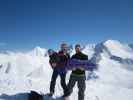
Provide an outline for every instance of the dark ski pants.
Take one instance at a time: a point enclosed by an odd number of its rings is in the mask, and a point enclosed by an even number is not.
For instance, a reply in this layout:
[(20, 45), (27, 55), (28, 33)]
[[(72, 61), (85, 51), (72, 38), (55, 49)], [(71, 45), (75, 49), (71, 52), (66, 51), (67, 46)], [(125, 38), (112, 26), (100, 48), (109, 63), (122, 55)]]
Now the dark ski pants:
[(73, 91), (73, 87), (74, 87), (76, 82), (77, 82), (78, 90), (79, 88), (78, 95), (78, 100), (84, 100), (84, 94), (86, 86), (85, 81), (86, 80), (85, 75), (77, 75), (71, 74), (70, 79), (68, 84), (69, 94), (70, 95)]
[(50, 85), (50, 92), (53, 93), (54, 93), (55, 88), (56, 80), (58, 76), (59, 75), (61, 79), (61, 85), (63, 89), (64, 93), (64, 96), (68, 91), (68, 90), (65, 79), (66, 77), (66, 72), (61, 74), (56, 70), (53, 70), (53, 72)]

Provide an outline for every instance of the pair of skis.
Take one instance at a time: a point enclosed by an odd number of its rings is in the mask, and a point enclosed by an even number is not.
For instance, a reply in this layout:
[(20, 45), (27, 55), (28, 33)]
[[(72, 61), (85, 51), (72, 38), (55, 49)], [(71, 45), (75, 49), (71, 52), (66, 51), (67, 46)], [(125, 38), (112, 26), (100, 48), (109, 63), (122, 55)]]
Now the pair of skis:
[(85, 70), (90, 70), (90, 71), (94, 70), (98, 68), (98, 65), (94, 63), (90, 60), (82, 60), (74, 59), (70, 59), (69, 61), (68, 59), (66, 66), (64, 67), (68, 70), (71, 70), (75, 68), (75, 69), (78, 68), (83, 68)]

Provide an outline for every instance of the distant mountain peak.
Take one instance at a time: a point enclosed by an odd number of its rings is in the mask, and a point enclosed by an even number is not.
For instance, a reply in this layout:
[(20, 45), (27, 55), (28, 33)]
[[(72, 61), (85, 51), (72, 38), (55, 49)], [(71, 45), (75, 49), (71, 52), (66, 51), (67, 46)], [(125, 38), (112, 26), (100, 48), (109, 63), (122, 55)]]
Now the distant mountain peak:
[(113, 40), (112, 38), (112, 40), (110, 39), (108, 40), (107, 40), (103, 43), (106, 44), (116, 44), (121, 43), (121, 42), (117, 40)]
[(47, 50), (47, 49), (39, 47), (38, 45), (37, 47), (36, 47), (29, 52), (30, 55), (37, 56), (44, 56), (46, 54)]

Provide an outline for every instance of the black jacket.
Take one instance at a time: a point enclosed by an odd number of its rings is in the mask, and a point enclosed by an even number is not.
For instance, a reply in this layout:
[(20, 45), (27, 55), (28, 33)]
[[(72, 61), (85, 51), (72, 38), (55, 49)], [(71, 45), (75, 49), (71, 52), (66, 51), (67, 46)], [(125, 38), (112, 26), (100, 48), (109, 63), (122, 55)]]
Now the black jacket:
[[(58, 64), (58, 63), (60, 60), (58, 54), (59, 53), (54, 52), (53, 54), (49, 56), (50, 60), (49, 58), (49, 62), (52, 68), (53, 68), (52, 63), (54, 63)], [(57, 66), (58, 66), (58, 65), (57, 64)]]
[[(88, 60), (88, 56), (84, 54), (81, 52), (75, 54), (70, 58), (73, 59), (86, 60)], [(81, 75), (85, 75), (85, 71), (80, 69), (75, 69), (77, 70), (72, 71), (72, 74)]]

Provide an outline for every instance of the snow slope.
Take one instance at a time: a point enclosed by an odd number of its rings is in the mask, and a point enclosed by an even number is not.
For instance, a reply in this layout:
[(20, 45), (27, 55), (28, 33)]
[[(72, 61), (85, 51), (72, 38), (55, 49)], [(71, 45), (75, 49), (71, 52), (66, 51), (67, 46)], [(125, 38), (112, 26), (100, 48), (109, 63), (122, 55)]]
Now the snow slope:
[[(88, 77), (86, 83), (85, 100), (133, 100), (133, 70), (132, 70), (125, 68), (125, 64), (114, 59), (111, 59), (112, 55), (124, 60), (127, 59), (133, 60), (133, 49), (132, 49), (127, 45), (115, 40), (110, 40), (106, 41), (96, 45), (86, 45), (83, 51), (85, 53), (89, 56), (89, 60), (90, 59), (94, 57), (100, 59), (96, 62), (99, 64), (99, 70), (94, 73), (100, 78), (96, 79), (94, 78), (90, 79)], [(0, 55), (0, 74), (1, 72), (0, 79), (0, 100), (27, 100), (27, 92), (28, 94), (30, 90), (35, 90), (44, 94), (44, 100), (48, 100), (45, 94), (49, 92), (49, 87), (50, 79), (52, 74), (52, 70), (48, 62), (49, 59), (47, 55), (47, 50), (39, 47), (36, 47), (36, 48), (30, 51), (24, 52), (26, 53), (20, 52), (16, 52), (2, 53)], [(57, 98), (63, 94), (63, 93), (62, 89), (59, 82), (60, 82), (60, 78), (58, 78), (57, 81), (55, 93), (53, 99), (54, 100), (60, 100)], [(77, 96), (78, 92), (77, 86), (75, 86), (74, 90), (71, 96), (70, 97), (71, 100), (77, 100)], [(126, 63), (126, 67), (133, 67), (133, 65), (131, 62), (130, 64)], [(69, 76), (71, 72), (68, 72), (66, 81), (68, 82), (69, 78)], [(86, 76), (89, 77), (89, 72), (87, 72)]]
[(114, 40), (109, 40), (105, 42), (104, 45), (108, 48), (111, 53), (112, 54), (119, 57), (124, 58), (129, 58), (133, 59), (133, 54), (132, 53), (133, 51), (128, 44), (123, 44), (118, 41)]

